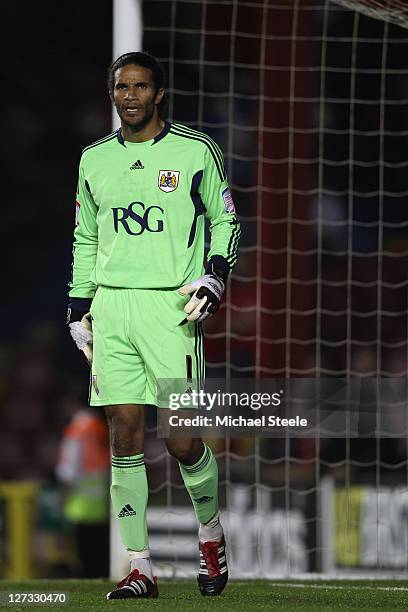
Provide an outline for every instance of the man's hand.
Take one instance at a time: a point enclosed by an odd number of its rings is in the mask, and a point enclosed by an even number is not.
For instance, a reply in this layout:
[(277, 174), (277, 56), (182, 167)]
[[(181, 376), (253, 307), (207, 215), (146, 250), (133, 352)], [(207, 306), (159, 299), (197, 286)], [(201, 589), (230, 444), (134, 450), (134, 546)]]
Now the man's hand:
[(189, 301), (184, 308), (184, 312), (188, 315), (181, 325), (188, 321), (202, 322), (210, 316), (216, 313), (219, 307), (221, 298), (225, 288), (225, 283), (223, 279), (212, 271), (196, 280), (182, 287), (178, 291), (180, 295), (186, 295), (193, 294)]
[(71, 311), (69, 308), (67, 320), (70, 333), (79, 350), (83, 351), (87, 360), (90, 365), (92, 364), (93, 350), (93, 339), (91, 317), (90, 311), (81, 317), (82, 313), (78, 313), (77, 311)]

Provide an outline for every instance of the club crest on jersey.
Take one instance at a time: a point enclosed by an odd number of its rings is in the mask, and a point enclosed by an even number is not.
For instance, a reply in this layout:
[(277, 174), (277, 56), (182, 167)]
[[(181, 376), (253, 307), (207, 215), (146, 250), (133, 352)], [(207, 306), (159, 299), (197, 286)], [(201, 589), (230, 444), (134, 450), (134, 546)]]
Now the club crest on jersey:
[(170, 192), (175, 190), (178, 186), (179, 182), (179, 178), (180, 172), (173, 170), (160, 170), (158, 177), (158, 185), (161, 190), (165, 192)]

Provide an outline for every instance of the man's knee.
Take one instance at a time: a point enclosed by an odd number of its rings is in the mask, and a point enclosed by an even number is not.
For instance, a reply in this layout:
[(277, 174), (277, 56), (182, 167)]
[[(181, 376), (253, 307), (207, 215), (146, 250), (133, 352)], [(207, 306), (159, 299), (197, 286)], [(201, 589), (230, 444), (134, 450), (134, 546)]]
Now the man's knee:
[(180, 439), (174, 438), (170, 438), (165, 440), (168, 451), (171, 455), (181, 463), (187, 465), (192, 465), (200, 459), (204, 450), (204, 446), (201, 438)]

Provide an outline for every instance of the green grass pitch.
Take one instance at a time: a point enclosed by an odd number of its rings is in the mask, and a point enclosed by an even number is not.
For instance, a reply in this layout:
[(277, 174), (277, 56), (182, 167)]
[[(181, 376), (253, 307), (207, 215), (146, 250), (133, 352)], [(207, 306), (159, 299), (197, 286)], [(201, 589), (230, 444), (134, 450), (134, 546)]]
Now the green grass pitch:
[(63, 605), (1, 605), (0, 610), (4, 611), (17, 610), (82, 610), (89, 612), (103, 610), (131, 610), (140, 609), (158, 612), (200, 611), (239, 612), (261, 611), (282, 612), (292, 611), (313, 612), (338, 612), (344, 610), (352, 611), (357, 610), (406, 611), (408, 607), (408, 581), (306, 581), (230, 581), (222, 596), (213, 598), (205, 598), (199, 594), (195, 581), (159, 581), (160, 598), (153, 600), (105, 601), (105, 593), (110, 590), (113, 582), (101, 580), (35, 580), (22, 582), (0, 581), (0, 591), (3, 604), (7, 593), (30, 592), (66, 592), (69, 596), (69, 602)]

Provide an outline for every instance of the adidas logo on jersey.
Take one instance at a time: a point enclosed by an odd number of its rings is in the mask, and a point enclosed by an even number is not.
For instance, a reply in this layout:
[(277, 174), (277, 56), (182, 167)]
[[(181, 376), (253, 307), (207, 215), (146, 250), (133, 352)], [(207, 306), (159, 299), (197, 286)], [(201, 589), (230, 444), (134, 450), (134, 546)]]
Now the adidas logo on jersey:
[(140, 160), (136, 160), (130, 167), (130, 169), (144, 169), (144, 166)]
[(134, 511), (130, 504), (126, 504), (122, 509), (118, 515), (118, 518), (129, 517), (127, 516), (132, 516), (136, 515), (136, 511)]

